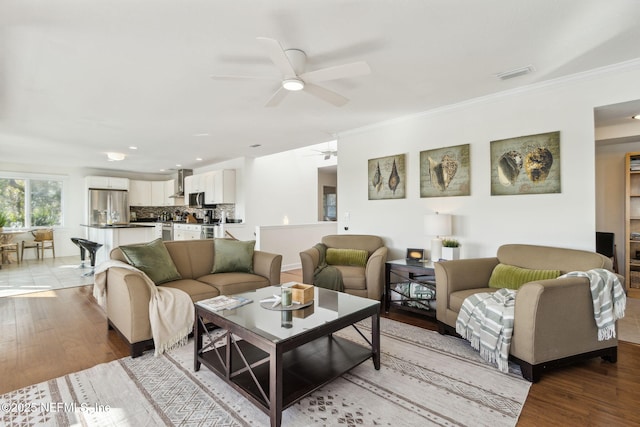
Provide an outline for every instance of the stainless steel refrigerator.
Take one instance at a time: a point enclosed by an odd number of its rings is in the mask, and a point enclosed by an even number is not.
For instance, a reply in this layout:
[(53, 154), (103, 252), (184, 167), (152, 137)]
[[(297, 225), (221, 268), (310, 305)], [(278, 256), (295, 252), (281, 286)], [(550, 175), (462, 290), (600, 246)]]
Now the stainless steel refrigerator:
[(88, 209), (88, 217), (89, 225), (129, 224), (129, 214), (128, 191), (124, 190), (115, 190), (89, 189), (88, 200), (89, 200)]

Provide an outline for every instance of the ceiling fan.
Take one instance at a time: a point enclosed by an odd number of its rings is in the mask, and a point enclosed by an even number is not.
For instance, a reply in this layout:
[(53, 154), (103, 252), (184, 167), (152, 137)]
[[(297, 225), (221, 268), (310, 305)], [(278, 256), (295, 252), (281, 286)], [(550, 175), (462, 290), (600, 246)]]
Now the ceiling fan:
[[(274, 39), (263, 37), (257, 37), (258, 41), (265, 49), (270, 58), (282, 75), (281, 86), (266, 103), (264, 107), (274, 107), (280, 104), (289, 92), (304, 91), (333, 105), (339, 107), (345, 105), (349, 100), (345, 97), (324, 87), (317, 85), (316, 83), (369, 74), (371, 70), (367, 62), (361, 61), (309, 71), (305, 71), (306, 55), (301, 49), (283, 49), (280, 43)], [(229, 75), (212, 75), (212, 79), (272, 79), (272, 77)]]
[(324, 150), (312, 150), (318, 152), (319, 154), (324, 156), (324, 160), (328, 160), (332, 157), (337, 157), (338, 153), (336, 149), (328, 149)]

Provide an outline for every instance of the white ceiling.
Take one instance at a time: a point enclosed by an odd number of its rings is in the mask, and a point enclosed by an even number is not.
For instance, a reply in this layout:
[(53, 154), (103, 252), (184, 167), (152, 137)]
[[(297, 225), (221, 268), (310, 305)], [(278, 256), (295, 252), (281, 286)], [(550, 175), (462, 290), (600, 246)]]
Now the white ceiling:
[[(254, 157), (325, 142), (340, 132), (466, 100), (638, 58), (640, 34), (640, 1), (631, 0), (271, 0), (3, 0), (0, 4), (0, 162), (102, 168), (149, 173), (182, 165), (186, 169), (241, 156)], [(362, 60), (370, 64), (372, 74), (322, 84), (352, 100), (347, 105), (337, 108), (305, 93), (291, 93), (277, 108), (262, 107), (278, 87), (279, 73), (255, 38), (260, 36), (278, 39), (284, 48), (304, 49), (308, 57), (307, 71)], [(495, 74), (533, 64), (535, 73), (505, 81), (497, 79)], [(209, 78), (213, 74), (273, 76), (273, 80), (221, 81)], [(105, 151), (122, 151), (129, 157), (123, 162), (106, 162)]]

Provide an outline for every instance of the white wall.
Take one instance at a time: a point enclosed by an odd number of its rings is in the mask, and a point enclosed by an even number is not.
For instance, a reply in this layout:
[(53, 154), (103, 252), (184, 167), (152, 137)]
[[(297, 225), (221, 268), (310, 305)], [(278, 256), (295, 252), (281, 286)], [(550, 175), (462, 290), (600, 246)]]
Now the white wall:
[(299, 253), (314, 246), (315, 244), (320, 242), (323, 236), (333, 234), (337, 234), (336, 226), (336, 222), (318, 222), (320, 223), (291, 225), (267, 226), (260, 226), (256, 227), (257, 240), (256, 249), (282, 255), (282, 270), (285, 271), (302, 267)]
[[(344, 212), (350, 212), (349, 233), (376, 234), (383, 237), (392, 251), (391, 257), (402, 258), (407, 247), (429, 248), (429, 236), (424, 235), (423, 218), (425, 214), (437, 211), (454, 215), (453, 236), (461, 240), (461, 257), (493, 256), (498, 246), (505, 243), (528, 243), (593, 250), (595, 246), (595, 186), (594, 107), (640, 98), (640, 64), (636, 62), (621, 67), (589, 73), (566, 80), (477, 100), (372, 127), (349, 132), (339, 137), (340, 157), (338, 168), (338, 191), (339, 221), (344, 222)], [(561, 194), (490, 196), (490, 141), (560, 130), (561, 168)], [(462, 197), (419, 198), (419, 153), (424, 150), (457, 145), (471, 144), (471, 195)], [(402, 153), (407, 154), (407, 198), (398, 200), (367, 200), (367, 159)]]

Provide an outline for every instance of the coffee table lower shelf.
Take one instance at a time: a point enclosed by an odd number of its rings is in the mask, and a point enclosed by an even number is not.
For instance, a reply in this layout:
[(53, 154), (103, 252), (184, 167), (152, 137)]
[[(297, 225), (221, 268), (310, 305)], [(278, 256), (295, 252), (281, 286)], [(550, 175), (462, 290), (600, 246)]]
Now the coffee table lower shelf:
[[(305, 396), (372, 357), (371, 349), (335, 335), (330, 335), (317, 339), (287, 352), (283, 354), (283, 378), (282, 409), (289, 407)], [(265, 412), (269, 414), (269, 402), (264, 399), (248, 370), (244, 369), (244, 364), (238, 351), (232, 346), (231, 356), (232, 378), (226, 379), (225, 368), (214, 351), (219, 351), (223, 359), (226, 352), (226, 345), (201, 353), (198, 360), (248, 398)], [(269, 393), (269, 354), (242, 340), (238, 340), (237, 344), (247, 361), (252, 366), (253, 372), (263, 390)], [(233, 373), (234, 369), (240, 373)]]

